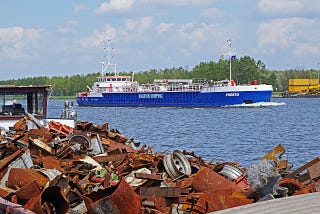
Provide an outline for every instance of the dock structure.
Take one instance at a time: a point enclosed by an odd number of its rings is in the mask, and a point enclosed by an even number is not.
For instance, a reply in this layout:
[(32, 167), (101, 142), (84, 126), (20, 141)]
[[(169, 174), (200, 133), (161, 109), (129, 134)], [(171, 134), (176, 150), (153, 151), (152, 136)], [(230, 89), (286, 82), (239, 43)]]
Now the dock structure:
[(288, 214), (299, 213), (306, 213), (310, 214), (315, 213), (319, 213), (320, 209), (320, 192), (316, 192), (314, 193), (306, 194), (288, 197), (281, 198), (273, 200), (264, 201), (246, 205), (236, 207), (222, 210), (210, 213), (214, 214), (253, 214), (257, 213), (261, 214), (274, 213)]

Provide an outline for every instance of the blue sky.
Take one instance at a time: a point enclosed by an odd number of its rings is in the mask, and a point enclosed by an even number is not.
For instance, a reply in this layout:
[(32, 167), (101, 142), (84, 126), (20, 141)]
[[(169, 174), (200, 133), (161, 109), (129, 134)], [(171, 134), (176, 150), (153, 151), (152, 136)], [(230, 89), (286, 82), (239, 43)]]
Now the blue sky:
[(27, 77), (84, 75), (90, 73), (100, 72), (100, 66), (99, 62), (104, 60), (103, 40), (110, 39), (114, 52), (113, 62), (117, 64), (117, 71), (144, 71), (152, 69), (162, 69), (176, 67), (187, 67), (191, 69), (200, 62), (217, 61), (222, 53), (227, 51), (227, 39), (231, 39), (233, 48), (239, 57), (247, 55), (257, 60), (262, 60), (268, 69), (284, 70), (289, 69), (319, 69), (318, 64), (320, 60), (320, 0), (232, 0), (121, 0), (99, 1), (63, 0), (49, 1), (37, 0), (23, 1), (11, 0), (1, 2), (0, 25), (0, 80), (14, 79)]

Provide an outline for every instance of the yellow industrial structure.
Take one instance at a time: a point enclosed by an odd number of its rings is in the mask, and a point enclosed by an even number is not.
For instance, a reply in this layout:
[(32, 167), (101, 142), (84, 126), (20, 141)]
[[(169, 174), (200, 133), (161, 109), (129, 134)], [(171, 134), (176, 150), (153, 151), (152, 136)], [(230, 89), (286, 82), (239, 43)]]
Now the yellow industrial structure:
[(289, 79), (288, 90), (289, 93), (296, 93), (313, 94), (320, 94), (320, 88), (319, 79)]

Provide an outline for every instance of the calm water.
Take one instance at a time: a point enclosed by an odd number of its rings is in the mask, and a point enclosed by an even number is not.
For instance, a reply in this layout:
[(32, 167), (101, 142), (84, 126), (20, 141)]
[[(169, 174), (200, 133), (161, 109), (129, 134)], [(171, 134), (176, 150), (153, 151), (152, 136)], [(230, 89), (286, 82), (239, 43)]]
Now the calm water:
[[(118, 129), (122, 134), (129, 138), (133, 138), (138, 142), (152, 146), (156, 152), (172, 151), (175, 149), (193, 151), (207, 160), (222, 161), (238, 161), (241, 166), (249, 166), (280, 143), (286, 147), (289, 163), (298, 167), (318, 156), (320, 152), (319, 144), (320, 130), (319, 122), (320, 118), (320, 99), (296, 98), (274, 98), (269, 106), (244, 108), (245, 107), (223, 108), (129, 108), (120, 108), (110, 107), (100, 108), (78, 107), (75, 103), (75, 108), (81, 121), (90, 121), (97, 125), (101, 125), (108, 122), (110, 128)], [(50, 100), (49, 107), (49, 116), (54, 117), (60, 116), (63, 106), (64, 100)]]

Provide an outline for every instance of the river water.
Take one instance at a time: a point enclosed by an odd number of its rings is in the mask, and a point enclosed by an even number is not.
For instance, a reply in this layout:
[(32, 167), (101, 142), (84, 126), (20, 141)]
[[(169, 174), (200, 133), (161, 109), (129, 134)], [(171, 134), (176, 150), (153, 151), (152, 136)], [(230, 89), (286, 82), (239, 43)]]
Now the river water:
[[(141, 108), (109, 107), (79, 107), (74, 100), (68, 100), (74, 102), (74, 107), (77, 111), (79, 120), (91, 122), (98, 126), (108, 122), (110, 128), (117, 129), (128, 138), (134, 138), (136, 142), (153, 147), (156, 152), (171, 152), (175, 149), (193, 151), (206, 160), (223, 161), (238, 161), (240, 166), (249, 166), (263, 156), (280, 143), (287, 149), (283, 159), (288, 158), (290, 164), (299, 167), (320, 155), (319, 141), (320, 133), (320, 98), (273, 98), (270, 103), (248, 107), (200, 108)], [(49, 117), (59, 117), (65, 100), (49, 100)]]

